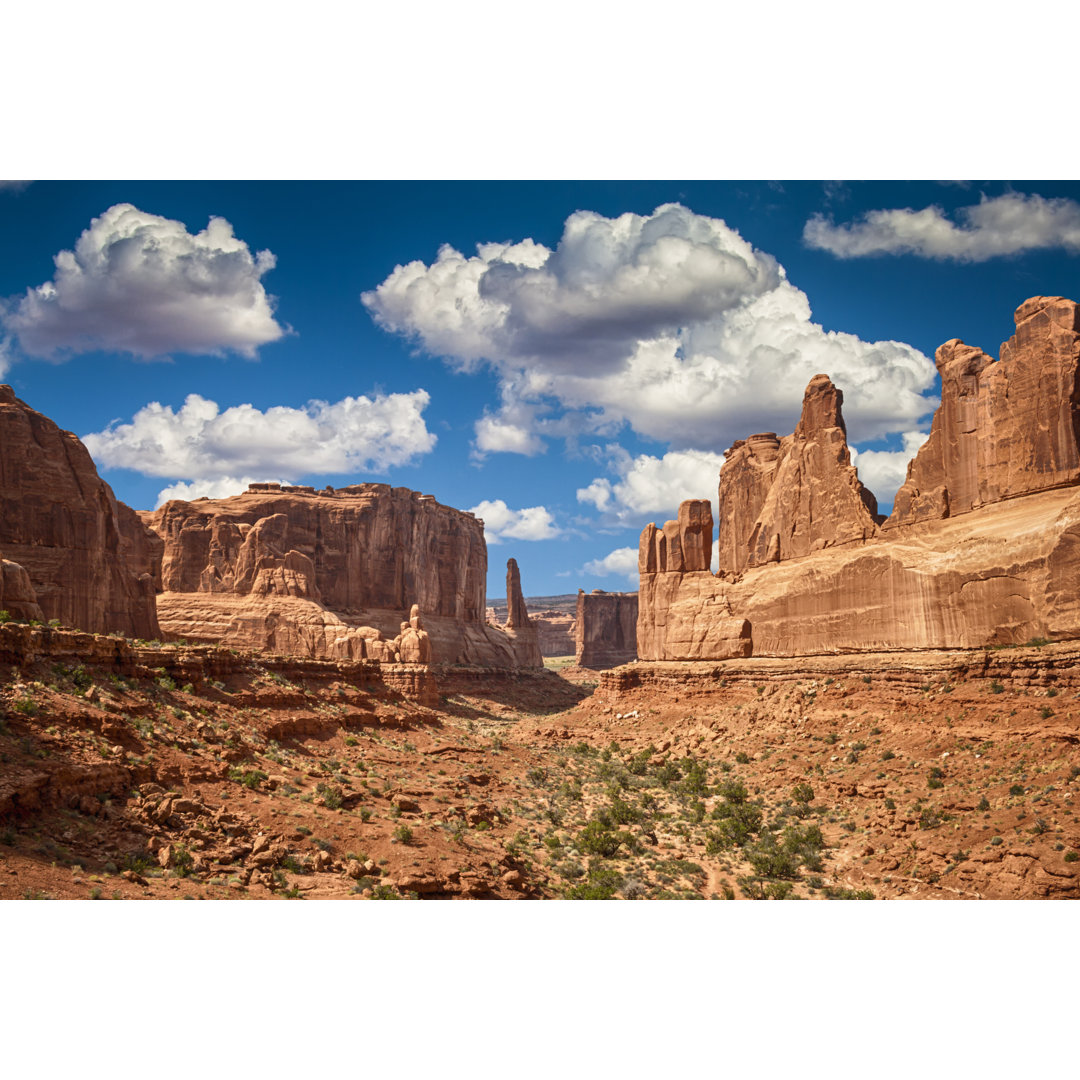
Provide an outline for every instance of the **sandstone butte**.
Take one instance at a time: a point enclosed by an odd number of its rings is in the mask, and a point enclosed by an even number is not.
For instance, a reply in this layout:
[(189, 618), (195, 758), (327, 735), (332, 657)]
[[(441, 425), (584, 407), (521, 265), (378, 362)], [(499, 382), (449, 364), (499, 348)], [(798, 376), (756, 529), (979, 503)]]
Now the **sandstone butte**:
[(99, 477), (91, 457), (79, 439), (18, 399), (10, 386), (0, 384), (0, 555), (3, 559), (0, 606), (12, 616), (42, 621), (56, 619), (64, 624), (97, 633), (119, 632), (130, 637), (158, 638), (152, 570), (162, 544), (141, 522), (135, 512), (116, 499), (110, 487)]
[(215, 500), (173, 501), (140, 517), (164, 543), (155, 575), (158, 586), (157, 609), (163, 631), (171, 637), (291, 655), (344, 659), (372, 658), (391, 662), (418, 654), (410, 634), (413, 618), (421, 618), (433, 663), (515, 668), (543, 666), (517, 582), (519, 626), (505, 631), (486, 624), (487, 555), (482, 522), (470, 514), (439, 504), (432, 495), (368, 482), (338, 489), (253, 483), (245, 494)]
[(911, 463), (890, 517), (884, 520), (851, 464), (841, 409), (843, 396), (826, 375), (815, 375), (807, 388), (800, 421), (792, 435), (756, 434), (728, 450), (719, 480), (719, 571), (708, 569), (714, 524), (709, 500), (688, 500), (680, 506), (678, 520), (643, 529), (639, 548), (640, 594), (638, 657), (645, 660), (697, 660), (757, 656), (787, 657), (849, 652), (966, 648), (1080, 637), (1080, 489), (1080, 308), (1062, 297), (1033, 297), (1016, 309), (1014, 335), (1002, 345), (998, 361), (954, 338), (935, 353), (943, 391), (929, 437)]
[(485, 625), (487, 555), (482, 520), (440, 504), (431, 496), (383, 484), (361, 484), (336, 491), (263, 484), (230, 499), (169, 502), (156, 512), (138, 513), (117, 500), (79, 439), (18, 399), (10, 386), (0, 386), (0, 607), (12, 618), (60, 623), (93, 633), (117, 633), (142, 640), (169, 637), (317, 658), (412, 663), (454, 663), (515, 669), (542, 667), (535, 629), (526, 613), (516, 562), (507, 576), (516, 589), (515, 626), (504, 630)]
[(638, 618), (638, 596), (634, 593), (611, 593), (595, 589), (589, 594), (579, 589), (575, 623), (575, 659), (578, 666), (591, 669), (604, 669), (618, 666), (637, 659), (636, 632)]

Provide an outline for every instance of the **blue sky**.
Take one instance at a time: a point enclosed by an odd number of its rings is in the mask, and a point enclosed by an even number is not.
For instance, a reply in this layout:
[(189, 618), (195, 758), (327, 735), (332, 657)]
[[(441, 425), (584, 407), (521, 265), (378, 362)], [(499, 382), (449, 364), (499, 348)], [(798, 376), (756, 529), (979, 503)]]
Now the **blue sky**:
[(223, 492), (247, 478), (336, 485), (374, 479), (421, 490), (452, 506), (477, 510), (489, 524), (489, 597), (503, 595), (505, 558), (517, 557), (527, 595), (636, 587), (626, 571), (642, 525), (670, 517), (682, 497), (716, 497), (716, 473), (725, 447), (756, 430), (791, 431), (806, 381), (822, 369), (846, 392), (845, 412), (861, 475), (885, 507), (928, 425), (939, 388), (931, 363), (936, 346), (955, 336), (997, 355), (1018, 303), (1035, 294), (1079, 296), (1080, 183), (692, 182), (554, 183), (43, 182), (0, 186), (0, 364), (19, 397), (85, 439), (116, 495), (138, 509), (153, 508), (163, 493)]

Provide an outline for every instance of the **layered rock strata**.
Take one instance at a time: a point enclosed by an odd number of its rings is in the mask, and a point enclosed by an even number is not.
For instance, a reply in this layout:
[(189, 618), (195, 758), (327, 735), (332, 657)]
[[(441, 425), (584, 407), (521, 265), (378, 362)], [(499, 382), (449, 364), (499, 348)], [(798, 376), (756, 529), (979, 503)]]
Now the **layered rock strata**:
[[(143, 519), (164, 541), (158, 576), (162, 590), (156, 601), (163, 630), (171, 637), (316, 657), (390, 660), (429, 651), (432, 663), (464, 663), (498, 667), (534, 666), (528, 642), (486, 625), (486, 551), (482, 522), (470, 514), (441, 505), (431, 496), (383, 484), (363, 484), (337, 489), (253, 483), (245, 494), (219, 500), (173, 501)], [(412, 636), (422, 630), (428, 645), (422, 650)], [(411, 624), (423, 611), (423, 626)]]
[(36, 599), (36, 595), (28, 573), (20, 564), (4, 559), (0, 559), (0, 611), (6, 612), (8, 617), (18, 620), (43, 622), (45, 617)]
[(79, 439), (18, 399), (10, 386), (0, 386), (0, 548), (6, 558), (24, 568), (42, 618), (91, 632), (117, 632), (133, 637), (152, 639), (160, 634), (155, 609), (152, 569), (161, 546), (156, 537), (145, 528), (134, 511), (116, 499), (109, 485), (100, 479), (90, 455)]
[(738, 441), (726, 452), (719, 483), (720, 526), (719, 533), (719, 572), (740, 573), (747, 568), (801, 556), (829, 547), (862, 541), (875, 535), (879, 521), (876, 499), (861, 483), (851, 463), (842, 411), (843, 394), (826, 375), (815, 375), (805, 391), (801, 419), (792, 435), (779, 439), (772, 433), (753, 435), (745, 442)]
[(533, 612), (530, 617), (537, 629), (540, 650), (543, 657), (563, 657), (573, 655), (576, 650), (576, 621), (575, 614), (555, 609)]
[(641, 536), (638, 647), (640, 659), (686, 660), (971, 647), (1023, 643), (1033, 638), (1080, 638), (1080, 595), (1074, 585), (1080, 564), (1080, 415), (1077, 378), (1080, 357), (1077, 306), (1069, 300), (1036, 297), (1016, 312), (1017, 333), (1003, 345), (998, 362), (954, 339), (936, 353), (944, 387), (930, 437), (911, 466), (890, 518), (879, 527), (874, 499), (858, 481), (847, 449), (839, 392), (821, 375), (809, 385), (799, 425), (790, 437), (774, 442), (761, 435), (732, 448), (720, 474), (720, 576), (688, 567), (683, 556), (687, 543), (683, 523), (706, 516), (706, 501), (682, 505), (678, 523), (646, 527)]
[(638, 595), (633, 593), (611, 593), (594, 589), (590, 594), (579, 589), (575, 625), (575, 659), (579, 666), (592, 669), (606, 669), (629, 662), (637, 658)]
[(1059, 297), (1033, 297), (1016, 309), (1014, 335), (1001, 345), (999, 361), (955, 338), (936, 350), (936, 363), (942, 382), (942, 402), (933, 419), (930, 436), (909, 465), (906, 482), (898, 491), (886, 529), (963, 514), (993, 502), (1080, 482), (1080, 309), (1075, 302)]

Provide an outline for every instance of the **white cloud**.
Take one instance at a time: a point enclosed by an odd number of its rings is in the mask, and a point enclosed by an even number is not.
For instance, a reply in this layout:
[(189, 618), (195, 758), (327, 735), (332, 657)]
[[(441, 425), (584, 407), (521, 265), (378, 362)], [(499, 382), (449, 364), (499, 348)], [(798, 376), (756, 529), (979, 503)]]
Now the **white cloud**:
[(618, 477), (614, 483), (603, 477), (595, 478), (587, 487), (576, 490), (579, 502), (590, 503), (611, 522), (622, 524), (644, 524), (648, 515), (676, 512), (680, 502), (686, 499), (715, 499), (720, 468), (724, 460), (721, 454), (700, 450), (670, 451), (661, 458), (643, 454), (633, 459), (622, 447), (613, 445), (606, 448), (613, 468)]
[(903, 449), (898, 451), (859, 450), (851, 448), (852, 463), (857, 467), (860, 480), (869, 488), (883, 505), (891, 504), (898, 489), (906, 479), (907, 464), (912, 459), (929, 436), (928, 432), (909, 431), (902, 434)]
[(533, 541), (551, 539), (559, 536), (562, 532), (555, 524), (552, 514), (543, 505), (516, 510), (509, 508), (503, 499), (484, 501), (468, 510), (484, 522), (485, 536), (489, 544), (497, 544), (506, 539)]
[(189, 501), (204, 497), (215, 499), (245, 493), (249, 484), (259, 482), (281, 483), (284, 481), (262, 477), (244, 477), (240, 478), (226, 476), (216, 479), (206, 479), (189, 482), (178, 482), (163, 489), (158, 493), (155, 509), (167, 502), (175, 499)]
[(20, 192), (29, 186), (34, 181), (26, 180), (0, 180), (0, 190), (8, 190), (16, 192)]
[(302, 408), (276, 406), (261, 412), (248, 403), (221, 410), (216, 402), (191, 393), (178, 411), (154, 401), (144, 407), (127, 424), (112, 424), (103, 431), (83, 436), (83, 441), (100, 467), (132, 469), (148, 476), (222, 481), (226, 477), (276, 472), (293, 479), (302, 476), (363, 471), (383, 472), (391, 466), (402, 465), (433, 449), (437, 437), (428, 431), (422, 414), (430, 399), (426, 391), (345, 398), (335, 403), (312, 401)]
[(530, 456), (546, 451), (546, 446), (542, 440), (526, 426), (519, 424), (504, 416), (487, 414), (475, 423), (475, 450), (474, 457), (481, 458), (491, 452), (507, 452)]
[(889, 341), (872, 343), (813, 324), (808, 297), (789, 283), (773, 257), (756, 250), (721, 220), (698, 215), (679, 205), (665, 205), (646, 217), (629, 213), (613, 219), (582, 210), (569, 217), (556, 250), (533, 243), (480, 245), (470, 258), (445, 245), (430, 267), (418, 261), (399, 267), (363, 300), (379, 324), (468, 371), (487, 363), (500, 377), (502, 409), (477, 425), (491, 451), (533, 452), (542, 437), (589, 431), (611, 433), (626, 422), (638, 433), (681, 448), (698, 447), (718, 452), (754, 430), (790, 431), (798, 418), (804, 388), (814, 374), (827, 371), (846, 394), (846, 414), (853, 439), (869, 439), (912, 428), (937, 402), (922, 395), (935, 380), (934, 363), (910, 345)]
[(28, 291), (6, 318), (7, 328), (17, 334), (23, 352), (51, 359), (98, 349), (130, 353), (145, 359), (180, 353), (236, 353), (253, 359), (259, 346), (278, 340), (287, 332), (273, 318), (273, 300), (265, 291), (260, 279), (275, 266), (275, 256), (267, 250), (252, 256), (247, 244), (235, 237), (229, 221), (214, 216), (203, 231), (190, 235), (183, 223), (141, 211), (130, 204), (116, 204), (91, 222), (72, 250), (56, 254), (54, 279)]
[(843, 259), (882, 254), (912, 254), (927, 258), (975, 262), (1036, 249), (1061, 248), (1070, 252), (1080, 252), (1080, 203), (1064, 198), (1046, 199), (1039, 195), (1010, 192), (994, 198), (983, 197), (978, 204), (958, 209), (959, 225), (949, 219), (940, 206), (870, 211), (853, 223), (838, 225), (818, 214), (810, 219), (804, 229), (804, 239), (810, 247), (823, 249)]
[(620, 575), (635, 582), (639, 581), (638, 562), (638, 548), (624, 547), (614, 550), (602, 558), (587, 562), (582, 569), (582, 573), (600, 576)]

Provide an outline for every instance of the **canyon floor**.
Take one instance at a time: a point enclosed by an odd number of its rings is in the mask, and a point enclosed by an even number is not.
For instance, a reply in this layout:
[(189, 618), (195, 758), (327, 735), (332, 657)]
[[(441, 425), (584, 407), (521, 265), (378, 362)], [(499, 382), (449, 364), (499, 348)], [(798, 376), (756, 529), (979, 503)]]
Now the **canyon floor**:
[(163, 663), (118, 675), (116, 665), (55, 659), (0, 665), (0, 899), (374, 899), (429, 898), (733, 899), (1068, 898), (1080, 896), (1080, 645), (1034, 643), (1023, 648), (694, 664), (636, 664), (605, 673), (580, 670), (566, 657), (531, 675), (447, 668), (421, 703), (381, 683), (356, 685), (327, 662), (320, 666), (247, 655), (222, 677), (188, 684), (170, 675), (181, 646), (156, 646)]

